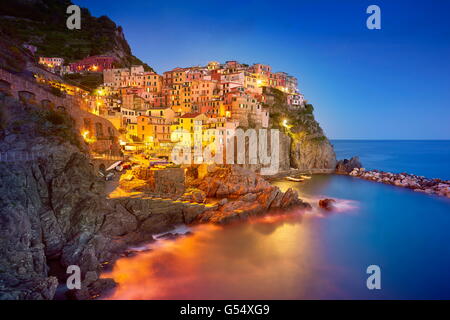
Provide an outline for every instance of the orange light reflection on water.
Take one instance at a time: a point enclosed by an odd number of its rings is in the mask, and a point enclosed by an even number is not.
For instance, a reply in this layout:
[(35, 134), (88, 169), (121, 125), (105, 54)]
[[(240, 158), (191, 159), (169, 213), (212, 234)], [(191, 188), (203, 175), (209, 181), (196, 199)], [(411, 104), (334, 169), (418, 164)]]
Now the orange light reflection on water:
[[(311, 234), (307, 225), (302, 225), (302, 215), (298, 213), (281, 215), (271, 215), (226, 227), (203, 225), (196, 227), (193, 235), (172, 241), (163, 241), (155, 250), (141, 253), (134, 257), (119, 259), (112, 272), (105, 274), (101, 277), (111, 277), (118, 283), (118, 287), (108, 299), (288, 299), (297, 296), (309, 287), (306, 283), (313, 279), (312, 269), (307, 266), (316, 260), (316, 251), (311, 244)], [(298, 285), (305, 281), (305, 286)]]

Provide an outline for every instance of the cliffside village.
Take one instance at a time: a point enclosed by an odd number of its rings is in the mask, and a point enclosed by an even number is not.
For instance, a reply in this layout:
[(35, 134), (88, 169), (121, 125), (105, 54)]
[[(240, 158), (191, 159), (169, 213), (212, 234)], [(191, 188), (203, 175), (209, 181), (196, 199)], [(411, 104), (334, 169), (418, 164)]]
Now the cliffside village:
[[(267, 128), (269, 124), (269, 111), (264, 107), (270, 97), (264, 94), (264, 87), (276, 88), (286, 94), (286, 103), (290, 108), (297, 109), (303, 108), (305, 104), (303, 95), (299, 92), (297, 79), (284, 72), (273, 72), (271, 66), (262, 64), (246, 65), (233, 60), (224, 63), (210, 62), (205, 66), (197, 66), (185, 68), (175, 68), (160, 75), (154, 72), (147, 72), (141, 64), (127, 68), (115, 68), (116, 58), (107, 56), (94, 56), (74, 63), (64, 64), (64, 59), (55, 57), (40, 57), (38, 62), (48, 70), (61, 75), (80, 73), (103, 73), (103, 84), (91, 93), (81, 88), (59, 82), (40, 79), (70, 95), (82, 95), (87, 111), (109, 120), (122, 135), (120, 143), (125, 152), (143, 152), (151, 156), (169, 159), (170, 152), (176, 142), (193, 146), (194, 139), (201, 139), (203, 144), (217, 143), (216, 136), (223, 143), (234, 134), (234, 130), (239, 127), (254, 127)], [(87, 142), (98, 138), (95, 132), (85, 131), (81, 133)], [(194, 136), (200, 132), (201, 137)]]

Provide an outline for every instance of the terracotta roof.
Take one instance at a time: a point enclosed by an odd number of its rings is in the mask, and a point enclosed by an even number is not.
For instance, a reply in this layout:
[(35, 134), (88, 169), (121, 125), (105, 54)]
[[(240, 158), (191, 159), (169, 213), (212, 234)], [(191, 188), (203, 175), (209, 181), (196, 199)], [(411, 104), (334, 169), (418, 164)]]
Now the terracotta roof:
[(159, 107), (151, 107), (146, 110), (152, 111), (150, 110), (164, 110), (171, 109), (171, 108), (166, 106), (163, 106)]
[(200, 115), (202, 114), (200, 113), (187, 113), (183, 115), (179, 118), (195, 118), (199, 116)]

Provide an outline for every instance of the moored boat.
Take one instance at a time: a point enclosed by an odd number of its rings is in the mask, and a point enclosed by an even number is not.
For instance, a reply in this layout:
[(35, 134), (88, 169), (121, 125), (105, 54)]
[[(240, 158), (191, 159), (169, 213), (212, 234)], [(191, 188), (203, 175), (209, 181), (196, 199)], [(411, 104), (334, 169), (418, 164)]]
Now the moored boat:
[(304, 179), (292, 177), (286, 177), (286, 180), (294, 182), (303, 182), (304, 180)]

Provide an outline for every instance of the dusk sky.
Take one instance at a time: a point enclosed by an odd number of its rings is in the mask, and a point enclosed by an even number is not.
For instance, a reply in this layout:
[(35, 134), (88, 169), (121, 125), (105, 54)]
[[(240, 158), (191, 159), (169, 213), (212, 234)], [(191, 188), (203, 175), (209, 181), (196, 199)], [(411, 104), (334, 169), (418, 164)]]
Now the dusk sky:
[[(94, 16), (106, 15), (124, 28), (125, 35), (135, 55), (161, 73), (173, 68), (205, 64), (209, 61), (237, 60), (246, 64), (259, 63), (270, 64), (275, 71), (284, 71), (298, 77), (300, 90), (315, 108), (315, 115), (330, 139), (450, 139), (450, 0), (402, 1), (367, 0), (227, 1), (206, 0), (196, 1), (160, 1), (138, 0), (119, 1), (101, 0), (73, 0), (76, 4), (88, 8)], [(381, 7), (382, 30), (369, 30), (366, 26), (366, 8), (373, 3)]]

